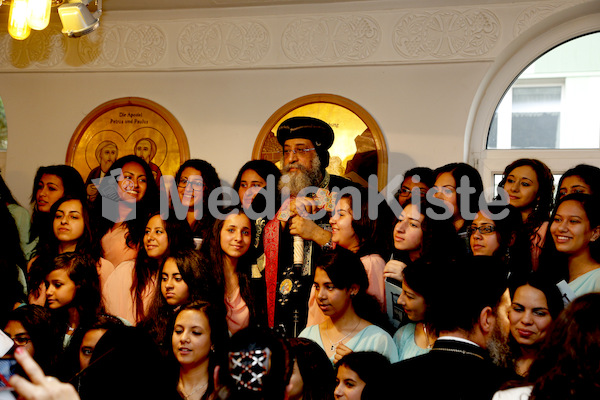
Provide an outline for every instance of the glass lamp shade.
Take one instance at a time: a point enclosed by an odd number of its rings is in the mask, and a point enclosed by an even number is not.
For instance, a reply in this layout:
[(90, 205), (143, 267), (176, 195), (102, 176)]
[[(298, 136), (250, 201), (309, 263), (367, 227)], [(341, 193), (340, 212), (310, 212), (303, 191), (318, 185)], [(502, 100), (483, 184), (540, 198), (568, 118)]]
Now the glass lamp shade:
[(50, 15), (52, 3), (52, 0), (28, 0), (28, 15), (27, 20), (30, 27), (35, 30), (41, 30), (45, 29), (48, 25), (50, 20)]
[(10, 8), (8, 26), (8, 31), (11, 37), (18, 40), (24, 40), (30, 35), (31, 29), (27, 22), (28, 8), (28, 0), (12, 0)]

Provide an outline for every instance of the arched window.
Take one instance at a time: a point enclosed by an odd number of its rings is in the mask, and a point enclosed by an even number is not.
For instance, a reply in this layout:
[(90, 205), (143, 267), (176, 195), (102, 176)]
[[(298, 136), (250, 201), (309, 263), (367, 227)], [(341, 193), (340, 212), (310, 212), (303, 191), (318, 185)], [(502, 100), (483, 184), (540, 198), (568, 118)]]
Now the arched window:
[(487, 149), (598, 149), (600, 145), (600, 79), (600, 31), (568, 41), (541, 56), (522, 72), (504, 95), (494, 114), (488, 134)]
[[(588, 154), (574, 150), (600, 149), (600, 31), (573, 39), (558, 46), (537, 59), (525, 69), (508, 89), (496, 109), (489, 128), (486, 147), (487, 150), (525, 150), (528, 158), (537, 158), (547, 163), (554, 173), (556, 183), (565, 170), (580, 163), (585, 163), (600, 166), (598, 154)], [(500, 182), (502, 170), (494, 170), (494, 188)], [(545, 150), (572, 150), (559, 155)], [(503, 165), (507, 165), (513, 160), (521, 157), (516, 154)]]
[[(472, 129), (466, 133), (470, 137), (469, 161), (479, 169), (486, 187), (496, 188), (506, 165), (519, 158), (537, 158), (546, 163), (553, 171), (556, 181), (568, 169), (580, 163), (600, 166), (600, 26), (597, 19), (590, 15), (583, 19), (576, 32), (567, 32), (571, 25), (563, 30), (557, 28), (529, 37), (529, 41), (493, 71), (480, 99), (471, 109), (474, 116)], [(499, 99), (499, 93), (504, 93)]]

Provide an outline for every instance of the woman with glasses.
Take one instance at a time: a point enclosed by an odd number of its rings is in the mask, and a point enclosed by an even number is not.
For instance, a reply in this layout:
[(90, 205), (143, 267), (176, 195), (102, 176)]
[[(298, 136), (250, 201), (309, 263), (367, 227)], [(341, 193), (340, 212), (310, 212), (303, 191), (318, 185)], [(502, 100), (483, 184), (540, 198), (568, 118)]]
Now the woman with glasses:
[(205, 160), (195, 159), (190, 159), (182, 164), (176, 174), (175, 178), (179, 199), (172, 199), (173, 207), (179, 207), (183, 206), (187, 210), (186, 219), (193, 232), (194, 239), (198, 248), (203, 240), (214, 224), (215, 219), (209, 211), (208, 202), (210, 194), (220, 186), (220, 180), (217, 172), (213, 166)]
[(519, 212), (511, 205), (503, 205), (487, 204), (486, 207), (479, 211), (476, 217), (467, 229), (472, 255), (478, 255), (497, 256), (508, 265), (511, 272), (515, 272), (523, 265), (522, 261), (523, 257), (527, 258), (528, 254), (527, 245), (519, 235), (521, 229), (522, 223)]
[(425, 167), (416, 167), (405, 172), (403, 181), (395, 196), (402, 207), (404, 207), (407, 201), (411, 199), (413, 190), (416, 189), (421, 197), (425, 197), (429, 189), (433, 187), (435, 180), (432, 169)]
[(16, 346), (23, 347), (34, 359), (42, 368), (45, 373), (50, 375), (54, 373), (55, 358), (62, 346), (59, 336), (50, 323), (50, 313), (49, 309), (36, 305), (24, 305), (10, 312), (7, 316), (3, 330), (14, 342)]

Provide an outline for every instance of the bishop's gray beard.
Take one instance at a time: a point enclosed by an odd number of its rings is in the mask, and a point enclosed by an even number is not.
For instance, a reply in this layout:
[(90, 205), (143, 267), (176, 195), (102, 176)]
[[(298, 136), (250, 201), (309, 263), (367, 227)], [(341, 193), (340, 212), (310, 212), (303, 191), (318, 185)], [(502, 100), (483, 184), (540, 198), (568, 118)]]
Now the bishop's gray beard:
[(509, 364), (510, 352), (510, 348), (508, 344), (508, 336), (503, 334), (502, 330), (498, 323), (497, 323), (494, 329), (490, 338), (487, 343), (487, 349), (492, 360), (495, 364), (501, 367), (507, 367)]
[[(323, 178), (320, 160), (318, 157), (314, 157), (311, 162), (311, 168), (308, 169), (296, 161), (296, 162), (286, 165), (282, 170), (282, 176), (279, 182), (279, 190), (282, 191), (286, 187), (289, 191), (291, 197), (297, 196), (300, 191), (310, 186), (318, 187)], [(293, 173), (289, 172), (292, 167), (298, 169)]]

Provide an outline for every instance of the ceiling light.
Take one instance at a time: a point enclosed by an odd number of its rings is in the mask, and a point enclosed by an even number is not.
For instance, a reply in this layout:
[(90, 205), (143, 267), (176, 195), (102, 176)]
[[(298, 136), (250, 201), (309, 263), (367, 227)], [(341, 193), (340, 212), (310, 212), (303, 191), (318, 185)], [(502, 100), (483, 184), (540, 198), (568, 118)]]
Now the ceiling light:
[(27, 9), (28, 1), (26, 0), (12, 0), (10, 7), (9, 16), (8, 27), (8, 31), (11, 37), (18, 40), (24, 40), (30, 35), (31, 29), (27, 22), (28, 8)]
[(70, 37), (79, 37), (87, 34), (98, 28), (99, 24), (99, 19), (102, 12), (102, 0), (96, 0), (97, 10), (93, 13), (90, 12), (87, 7), (91, 0), (69, 0), (67, 4), (64, 4), (58, 7), (58, 12), (63, 25), (62, 32)]
[(50, 13), (52, 4), (52, 0), (28, 0), (27, 22), (31, 29), (39, 30), (43, 30), (48, 26), (50, 19)]

